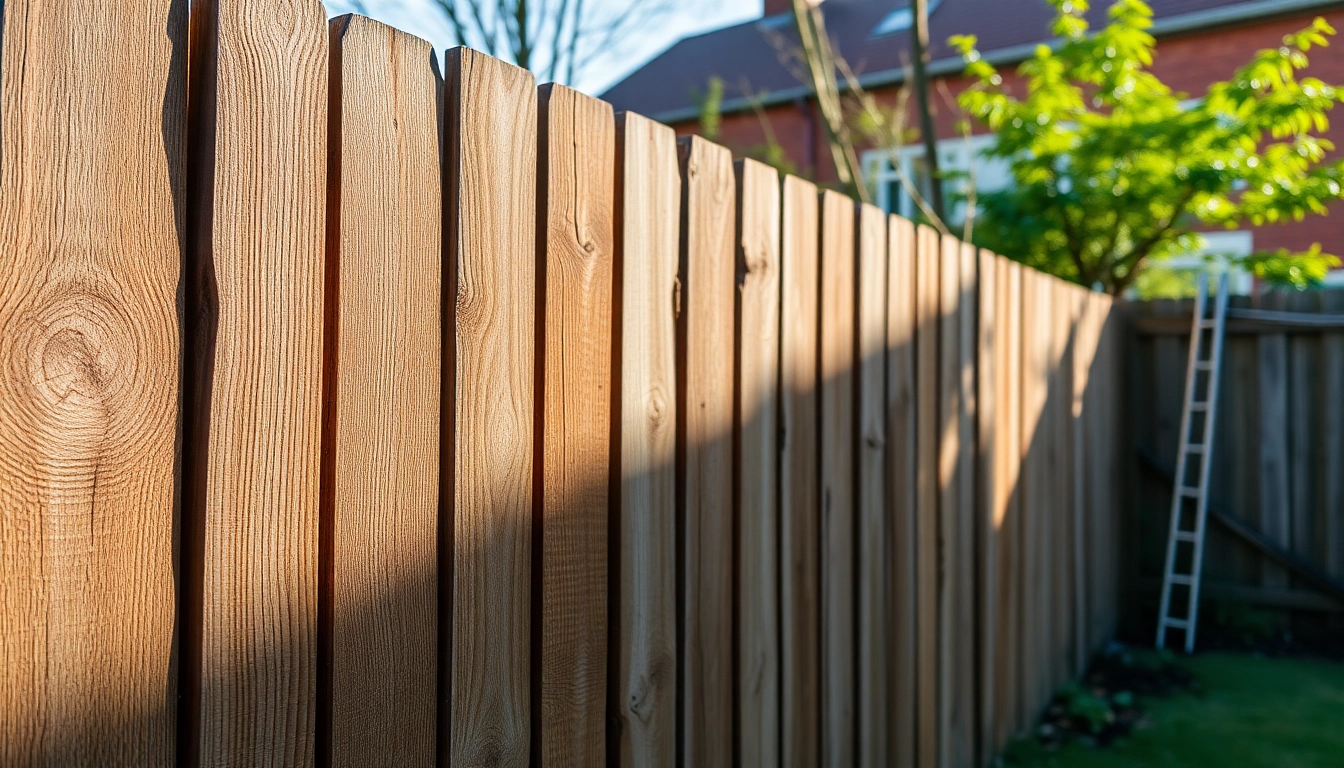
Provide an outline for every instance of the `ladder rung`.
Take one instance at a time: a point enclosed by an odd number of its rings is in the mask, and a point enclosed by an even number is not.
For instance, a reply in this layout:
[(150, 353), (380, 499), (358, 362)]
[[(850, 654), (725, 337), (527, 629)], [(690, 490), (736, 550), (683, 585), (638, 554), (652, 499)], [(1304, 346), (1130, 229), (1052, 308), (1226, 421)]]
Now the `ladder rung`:
[(1176, 619), (1167, 617), (1169, 618), (1163, 618), (1163, 622), (1166, 626), (1181, 629), (1187, 628), (1189, 623), (1187, 620)]
[(1207, 411), (1209, 406), (1208, 401), (1192, 401), (1189, 408), (1193, 411)]
[(1196, 487), (1182, 486), (1177, 492), (1182, 496), (1193, 498), (1198, 498), (1200, 494), (1200, 489)]
[(1195, 532), (1187, 531), (1176, 531), (1175, 538), (1179, 541), (1193, 542), (1197, 540), (1198, 536)]
[(1193, 580), (1190, 576), (1175, 574), (1171, 574), (1168, 578), (1169, 582), (1173, 584), (1186, 585), (1188, 586), (1193, 584)]
[(1195, 362), (1195, 368), (1198, 370), (1202, 370), (1211, 371), (1213, 368), (1213, 362), (1210, 360), (1199, 360)]
[(1186, 451), (1194, 453), (1204, 453), (1206, 448), (1205, 444), (1199, 443), (1186, 444)]
[(1214, 329), (1218, 326), (1216, 320), (1206, 319), (1199, 322), (1199, 327), (1203, 329)]

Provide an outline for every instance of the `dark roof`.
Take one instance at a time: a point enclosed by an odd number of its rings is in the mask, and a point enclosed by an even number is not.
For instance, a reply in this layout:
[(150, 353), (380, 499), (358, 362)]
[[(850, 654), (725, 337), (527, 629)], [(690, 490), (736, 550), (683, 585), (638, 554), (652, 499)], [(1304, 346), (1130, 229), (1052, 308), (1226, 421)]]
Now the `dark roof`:
[[(746, 106), (738, 96), (745, 81), (753, 93), (769, 92), (771, 102), (794, 98), (803, 93), (794, 66), (784, 62), (797, 39), (790, 14), (781, 14), (682, 39), (602, 95), (619, 110), (630, 110), (664, 121), (684, 120), (696, 114), (697, 94), (703, 93), (711, 77), (717, 76), (725, 82), (725, 112)], [(1048, 41), (1052, 10), (1044, 0), (943, 0), (930, 15), (930, 53), (935, 74), (962, 70), (961, 62), (946, 41), (955, 34), (975, 34), (987, 60), (1002, 62), (1024, 59), (1036, 44)], [(909, 0), (827, 0), (821, 5), (829, 33), (838, 51), (868, 84), (900, 81), (909, 41), (909, 30), (874, 37), (873, 31), (893, 9), (907, 6)], [(1154, 11), (1154, 32), (1160, 34), (1338, 4), (1324, 0), (1148, 0)], [(1096, 25), (1104, 22), (1108, 0), (1095, 0), (1088, 18)]]

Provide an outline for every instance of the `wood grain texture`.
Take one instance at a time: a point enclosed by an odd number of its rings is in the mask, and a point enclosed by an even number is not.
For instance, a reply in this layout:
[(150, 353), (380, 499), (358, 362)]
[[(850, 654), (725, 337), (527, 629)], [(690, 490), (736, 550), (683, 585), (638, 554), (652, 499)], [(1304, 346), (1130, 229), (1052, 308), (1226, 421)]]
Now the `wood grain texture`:
[(408, 766), (434, 764), (436, 739), (437, 557), (441, 348), (442, 202), (440, 180), (436, 76), (431, 66), (431, 44), (366, 18), (346, 15), (330, 22), (333, 103), (331, 188), (337, 190), (330, 208), (338, 210), (339, 233), (328, 244), (328, 277), (338, 285), (326, 331), (334, 348), (330, 431), (330, 527), (331, 682), (330, 765), (361, 766), (387, 762)]
[(917, 683), (918, 705), (917, 765), (921, 768), (933, 768), (938, 765), (939, 745), (938, 649), (939, 509), (939, 442), (940, 430), (939, 401), (939, 314), (941, 248), (937, 231), (922, 225), (916, 231), (916, 378), (917, 428), (916, 453), (918, 457), (916, 534), (918, 547), (917, 588)]
[(886, 475), (885, 502), (890, 546), (887, 611), (890, 634), (890, 760), (895, 766), (915, 766), (918, 697), (916, 648), (918, 587), (917, 486), (919, 459), (917, 452), (917, 403), (915, 398), (917, 313), (915, 227), (910, 221), (893, 215), (888, 222), (886, 422)]
[(821, 506), (819, 480), (819, 406), (820, 384), (818, 364), (820, 302), (819, 243), (819, 199), (815, 185), (788, 175), (783, 182), (781, 222), (781, 414), (782, 418), (780, 506), (781, 544), (781, 718), (783, 762), (790, 768), (812, 768), (819, 763), (820, 636), (819, 513)]
[(959, 765), (960, 711), (967, 703), (960, 700), (957, 674), (960, 662), (958, 644), (961, 639), (958, 610), (960, 583), (962, 574), (960, 545), (961, 472), (963, 396), (961, 346), (961, 311), (962, 295), (960, 262), (961, 242), (945, 235), (941, 240), (939, 293), (937, 414), (938, 424), (938, 565), (937, 660), (939, 767), (951, 768)]
[(531, 73), (465, 48), (455, 48), (445, 56), (447, 276), (445, 305), (451, 307), (450, 363), (453, 387), (451, 499), (453, 566), (448, 724), (450, 760), (456, 765), (527, 765), (530, 745), (530, 631), (535, 349), (535, 267), (537, 102)]
[(193, 388), (200, 404), (188, 428), (185, 494), (196, 539), (184, 549), (201, 553), (201, 612), (199, 647), (184, 654), (187, 677), (200, 681), (188, 707), (199, 707), (198, 736), (191, 738), (201, 764), (312, 765), (315, 759), (319, 483), (321, 435), (328, 80), (328, 36), (325, 9), (310, 0), (223, 0), (192, 5), (193, 22), (218, 44), (203, 71), (215, 113), (201, 117), (204, 138), (194, 151), (207, 155), (214, 175), (203, 178), (197, 236), (204, 243), (193, 267), (203, 278), (189, 296), (199, 314), (187, 321), (203, 329), (188, 349), (187, 370), (197, 372)]
[(780, 332), (781, 273), (780, 252), (780, 179), (775, 169), (750, 159), (737, 163), (737, 289), (736, 356), (738, 448), (737, 452), (738, 566), (738, 597), (737, 721), (740, 764), (746, 767), (777, 768), (780, 764), (780, 536), (779, 532)]
[(677, 416), (678, 512), (683, 559), (680, 564), (681, 596), (680, 721), (683, 759), (694, 765), (722, 765), (733, 761), (733, 545), (734, 537), (732, 424), (733, 420), (735, 279), (736, 273), (735, 213), (736, 188), (730, 150), (693, 136), (679, 141), (683, 198), (680, 264), (681, 309), (678, 319), (678, 393)]
[(178, 305), (184, 194), (186, 13), (183, 4), (166, 0), (129, 0), (117, 5), (114, 24), (103, 3), (80, 0), (57, 3), (11, 0), (0, 7), (0, 362), (0, 668), (0, 765), (171, 765), (174, 759), (177, 659), (174, 638), (174, 559), (178, 518), (176, 488), (180, 337)]
[(617, 233), (615, 323), (614, 395), (618, 398), (612, 448), (620, 475), (612, 483), (619, 581), (613, 583), (612, 656), (608, 709), (616, 721), (608, 756), (619, 766), (672, 766), (676, 755), (676, 519), (675, 515), (676, 325), (679, 215), (668, 214), (680, 210), (680, 176), (673, 130), (630, 112), (617, 115)]
[(855, 235), (857, 254), (857, 322), (858, 432), (856, 439), (858, 486), (855, 510), (858, 540), (857, 628), (858, 634), (858, 764), (885, 766), (891, 762), (889, 736), (890, 702), (889, 678), (891, 643), (888, 609), (889, 562), (888, 515), (885, 501), (887, 433), (886, 409), (887, 327), (887, 216), (881, 209), (865, 204), (857, 208)]
[(847, 197), (832, 191), (821, 192), (820, 269), (821, 278), (820, 373), (821, 516), (822, 718), (822, 762), (829, 766), (854, 766), (857, 754), (855, 627), (855, 508), (856, 490), (855, 455), (856, 299), (855, 204)]
[(534, 611), (541, 647), (534, 649), (534, 677), (540, 673), (540, 723), (534, 723), (534, 752), (546, 766), (590, 766), (605, 760), (609, 482), (611, 425), (612, 316), (614, 239), (615, 127), (611, 106), (557, 84), (540, 88), (538, 275), (544, 286), (538, 296), (543, 300), (539, 389), (539, 492), (534, 502), (540, 524), (533, 546), (540, 548), (540, 609)]

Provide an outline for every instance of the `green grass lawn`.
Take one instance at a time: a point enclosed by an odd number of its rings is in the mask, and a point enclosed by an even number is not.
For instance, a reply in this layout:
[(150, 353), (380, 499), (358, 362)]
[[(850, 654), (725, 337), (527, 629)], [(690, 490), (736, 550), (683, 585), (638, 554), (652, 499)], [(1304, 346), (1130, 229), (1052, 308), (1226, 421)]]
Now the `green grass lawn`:
[(1344, 664), (1322, 661), (1208, 653), (1182, 662), (1200, 681), (1201, 691), (1145, 700), (1150, 724), (1107, 748), (1093, 748), (1074, 743), (1049, 754), (1034, 741), (1014, 743), (1005, 756), (1005, 765), (1104, 768), (1185, 768), (1207, 766), (1238, 768), (1344, 768)]

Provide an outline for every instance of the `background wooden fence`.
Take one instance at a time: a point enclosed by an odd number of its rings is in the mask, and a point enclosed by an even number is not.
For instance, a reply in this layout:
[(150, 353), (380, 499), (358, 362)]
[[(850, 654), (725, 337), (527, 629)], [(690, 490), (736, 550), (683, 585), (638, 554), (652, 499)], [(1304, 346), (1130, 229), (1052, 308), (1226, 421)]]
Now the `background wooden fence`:
[(436, 71), (428, 44), (360, 17), (327, 21), (317, 0), (216, 0), (122, 0), (113, 18), (94, 0), (9, 0), (3, 7), (0, 111), (0, 763), (7, 765), (984, 765), (1115, 628), (1120, 342), (1108, 300), (766, 168), (607, 105), (466, 49), (449, 51)]
[[(1268, 292), (1255, 304), (1257, 309), (1303, 313), (1304, 322), (1285, 324), (1233, 318), (1228, 324), (1211, 471), (1211, 506), (1263, 534), (1270, 542), (1338, 582), (1344, 582), (1344, 321), (1344, 291)], [(1131, 442), (1151, 458), (1134, 462), (1127, 565), (1139, 588), (1132, 603), (1135, 626), (1154, 623), (1171, 496), (1170, 484), (1152, 467), (1153, 463), (1170, 473), (1175, 465), (1192, 303), (1166, 300), (1133, 305), (1135, 332), (1128, 402)], [(1330, 627), (1319, 619), (1344, 611), (1344, 595), (1332, 594), (1217, 523), (1213, 524), (1204, 567), (1212, 607), (1220, 601), (1251, 602), (1265, 608), (1301, 612), (1295, 621), (1298, 632), (1316, 632)], [(1250, 297), (1232, 297), (1232, 308), (1252, 309)], [(1337, 631), (1344, 623), (1337, 617), (1328, 619)], [(1216, 616), (1204, 626), (1215, 628)]]

